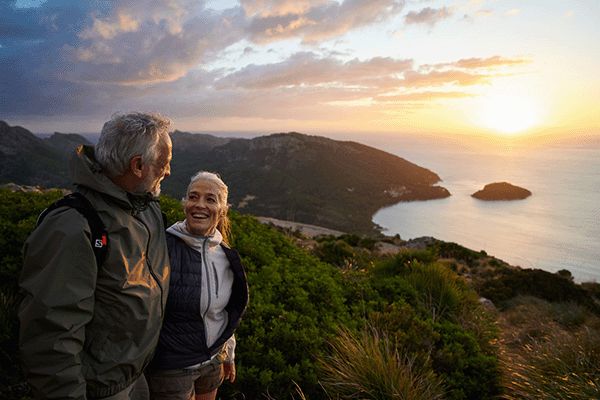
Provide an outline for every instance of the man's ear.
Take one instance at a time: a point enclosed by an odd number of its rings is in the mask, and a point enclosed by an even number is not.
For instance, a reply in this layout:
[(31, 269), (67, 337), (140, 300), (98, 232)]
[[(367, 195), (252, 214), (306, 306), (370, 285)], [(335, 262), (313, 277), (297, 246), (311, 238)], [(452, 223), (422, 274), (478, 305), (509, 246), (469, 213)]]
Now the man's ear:
[(139, 178), (142, 178), (142, 172), (143, 168), (142, 157), (141, 155), (138, 155), (131, 158), (130, 161), (129, 167), (132, 173)]

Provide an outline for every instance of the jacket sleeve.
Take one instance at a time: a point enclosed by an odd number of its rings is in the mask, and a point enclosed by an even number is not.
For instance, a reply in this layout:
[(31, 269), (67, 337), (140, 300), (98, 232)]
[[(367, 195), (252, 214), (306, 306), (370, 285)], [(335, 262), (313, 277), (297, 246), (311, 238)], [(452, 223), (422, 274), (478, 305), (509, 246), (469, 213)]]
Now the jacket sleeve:
[(85, 328), (92, 318), (94, 306), (94, 293), (97, 276), (97, 267), (90, 241), (88, 223), (78, 211), (70, 208), (59, 208), (48, 215), (27, 239), (24, 249), (24, 263), (19, 284), (24, 297), (19, 309), (20, 328), (19, 345), (24, 369), (35, 398), (46, 399), (86, 399), (86, 386), (82, 371), (81, 355), (85, 338)]

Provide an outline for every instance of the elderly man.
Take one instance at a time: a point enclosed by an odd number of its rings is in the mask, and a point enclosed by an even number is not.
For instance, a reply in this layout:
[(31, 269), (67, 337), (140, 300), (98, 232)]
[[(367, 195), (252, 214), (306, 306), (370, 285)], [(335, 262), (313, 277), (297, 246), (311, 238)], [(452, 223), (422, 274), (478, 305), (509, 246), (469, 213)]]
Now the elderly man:
[(149, 362), (158, 339), (167, 296), (169, 267), (162, 216), (157, 199), (162, 179), (169, 176), (171, 155), (170, 120), (156, 114), (131, 113), (115, 116), (104, 124), (97, 147), (83, 146), (78, 148), (72, 162), (73, 180), (77, 190), (90, 202), (106, 228), (108, 253), (99, 266), (90, 239), (91, 225), (79, 211), (71, 207), (59, 207), (48, 213), (26, 242), (24, 249), (24, 264), (20, 284), (24, 297), (19, 310), (20, 326), (20, 345), (25, 371), (35, 397), (42, 399), (147, 399), (148, 392), (143, 370)]

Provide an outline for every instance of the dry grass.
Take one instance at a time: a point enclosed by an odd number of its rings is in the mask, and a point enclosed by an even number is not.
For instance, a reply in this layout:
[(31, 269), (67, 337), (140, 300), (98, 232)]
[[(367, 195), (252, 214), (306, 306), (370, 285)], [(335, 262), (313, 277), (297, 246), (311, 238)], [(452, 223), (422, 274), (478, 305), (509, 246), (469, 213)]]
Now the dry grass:
[(500, 320), (503, 332), (501, 358), (503, 373), (504, 399), (510, 400), (517, 399), (527, 400), (532, 399), (561, 400), (600, 399), (600, 324), (597, 318), (579, 306), (569, 303), (557, 304), (530, 297), (520, 297), (513, 300), (511, 308), (504, 312)]
[(346, 330), (341, 330), (336, 340), (331, 343), (332, 354), (319, 362), (323, 373), (323, 385), (325, 389), (343, 399), (367, 399), (432, 400), (443, 399), (444, 390), (440, 379), (429, 369), (418, 366), (416, 360), (400, 353), (391, 343), (387, 337), (373, 328), (366, 328), (356, 335)]

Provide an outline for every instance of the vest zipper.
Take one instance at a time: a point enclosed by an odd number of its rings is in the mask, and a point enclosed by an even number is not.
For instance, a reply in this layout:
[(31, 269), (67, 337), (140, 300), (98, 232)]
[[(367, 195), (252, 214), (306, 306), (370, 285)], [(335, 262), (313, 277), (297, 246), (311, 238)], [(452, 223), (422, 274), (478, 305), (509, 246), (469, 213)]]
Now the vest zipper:
[(214, 262), (211, 262), (211, 263), (213, 269), (213, 273), (215, 285), (215, 295), (218, 300), (219, 296), (219, 284), (217, 272)]
[(203, 314), (202, 317), (204, 327), (206, 343), (208, 350), (208, 332), (206, 320), (206, 316), (210, 307), (211, 303), (210, 278), (210, 272), (208, 266), (206, 254), (206, 246), (208, 239), (205, 239), (202, 246), (202, 260), (203, 268), (201, 268), (201, 273), (203, 269), (206, 273), (207, 302), (206, 309)]

